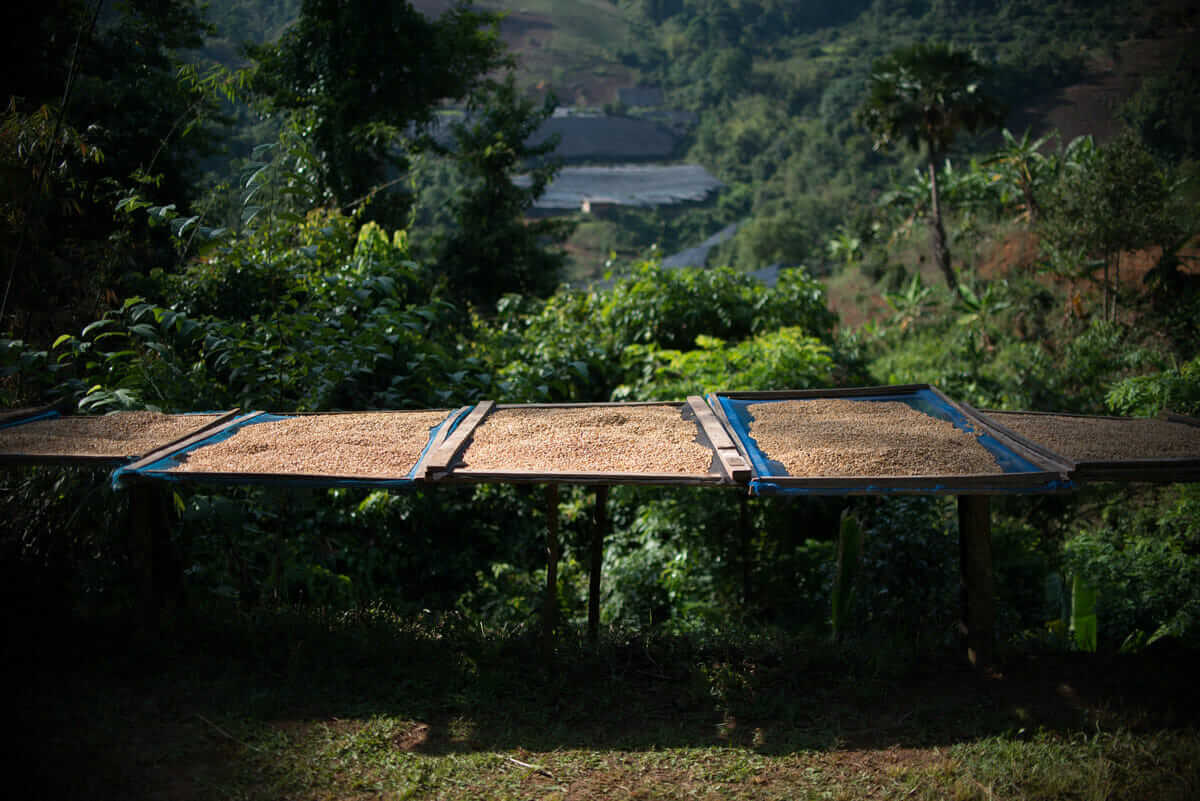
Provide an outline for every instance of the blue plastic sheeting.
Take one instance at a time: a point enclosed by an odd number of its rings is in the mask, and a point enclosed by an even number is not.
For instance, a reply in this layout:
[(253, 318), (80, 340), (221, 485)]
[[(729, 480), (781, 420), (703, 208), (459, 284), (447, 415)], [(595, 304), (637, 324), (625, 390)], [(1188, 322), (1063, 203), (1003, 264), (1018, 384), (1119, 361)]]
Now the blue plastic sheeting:
[(0, 429), (18, 426), (40, 420), (57, 418), (61, 416), (58, 411), (47, 411), (28, 417), (0, 424)]
[(113, 489), (119, 489), (127, 479), (133, 476), (171, 481), (193, 481), (237, 485), (262, 485), (322, 488), (353, 487), (368, 487), (382, 489), (410, 488), (416, 481), (415, 470), (442, 428), (449, 425), (451, 433), (469, 411), (470, 407), (456, 414), (447, 411), (447, 418), (430, 430), (428, 441), (407, 477), (394, 479), (350, 478), (266, 475), (258, 473), (234, 474), (229, 473), (213, 474), (186, 472), (169, 472), (182, 462), (185, 455), (193, 451), (228, 439), (246, 426), (288, 419), (296, 416), (266, 413), (252, 414), (210, 436), (135, 470), (120, 468), (112, 474)]
[[(844, 396), (829, 395), (771, 399), (739, 399), (719, 395), (711, 396), (719, 403), (735, 433), (746, 449), (756, 476), (750, 481), (749, 490), (757, 495), (819, 494), (824, 495), (871, 494), (945, 494), (977, 492), (1038, 493), (1068, 489), (1072, 483), (1055, 478), (1023, 487), (999, 485), (993, 488), (975, 485), (957, 487), (949, 476), (945, 482), (934, 480), (927, 486), (889, 486), (885, 483), (872, 485), (869, 478), (858, 480), (848, 479), (846, 486), (799, 486), (762, 477), (783, 477), (788, 475), (783, 465), (767, 458), (749, 432), (753, 417), (751, 407), (757, 404), (796, 400), (842, 397), (848, 400), (871, 402), (901, 402), (918, 411), (933, 417), (950, 422), (959, 429), (972, 434), (978, 433), (979, 427), (933, 391), (925, 389), (888, 394)], [(1049, 471), (1020, 456), (990, 435), (983, 432), (976, 440), (994, 456), (1004, 474), (1044, 474)]]

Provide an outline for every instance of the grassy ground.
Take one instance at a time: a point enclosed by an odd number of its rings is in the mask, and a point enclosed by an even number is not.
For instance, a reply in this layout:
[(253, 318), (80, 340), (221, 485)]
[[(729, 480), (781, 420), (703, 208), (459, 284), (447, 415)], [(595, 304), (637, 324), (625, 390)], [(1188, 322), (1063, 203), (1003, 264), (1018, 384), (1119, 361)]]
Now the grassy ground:
[(608, 635), (597, 649), (566, 641), (548, 662), (533, 634), (489, 632), (455, 620), (403, 621), (381, 614), (334, 617), (230, 613), (184, 624), (155, 639), (108, 626), (23, 625), (8, 641), (11, 746), (6, 783), (13, 797), (191, 799), (857, 799), (1188, 799), (1200, 796), (1200, 743), (1189, 653), (1122, 659), (1072, 655), (1012, 656), (998, 673), (984, 677), (962, 669), (952, 653), (901, 666), (861, 647), (833, 649), (823, 640), (753, 634), (682, 639)]

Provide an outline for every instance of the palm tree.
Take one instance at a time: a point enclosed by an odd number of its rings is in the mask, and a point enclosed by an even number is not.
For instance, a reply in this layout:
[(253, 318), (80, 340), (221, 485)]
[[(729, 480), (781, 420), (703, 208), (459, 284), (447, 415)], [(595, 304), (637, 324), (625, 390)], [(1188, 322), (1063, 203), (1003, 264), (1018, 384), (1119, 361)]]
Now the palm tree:
[(916, 151), (924, 145), (927, 151), (931, 193), (930, 221), (933, 257), (951, 289), (957, 289), (957, 280), (952, 268), (939, 202), (936, 165), (941, 162), (960, 130), (974, 131), (998, 125), (1004, 118), (999, 102), (982, 91), (981, 84), (987, 70), (972, 52), (943, 43), (920, 43), (898, 49), (875, 62), (868, 84), (868, 97), (855, 113), (856, 120), (872, 133), (876, 150), (902, 140)]

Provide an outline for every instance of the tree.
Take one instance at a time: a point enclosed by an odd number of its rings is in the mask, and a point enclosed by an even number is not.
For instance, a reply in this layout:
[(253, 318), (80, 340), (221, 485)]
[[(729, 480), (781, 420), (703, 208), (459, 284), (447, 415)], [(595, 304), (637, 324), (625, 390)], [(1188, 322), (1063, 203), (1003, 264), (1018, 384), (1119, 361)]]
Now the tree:
[(0, 302), (0, 329), (38, 341), (96, 316), (99, 299), (112, 291), (125, 274), (144, 274), (173, 256), (169, 242), (142, 225), (114, 219), (113, 205), (135, 175), (147, 178), (146, 193), (185, 206), (193, 196), (199, 158), (212, 152), (214, 141), (206, 132), (207, 124), (218, 120), (215, 94), (201, 81), (181, 77), (181, 51), (201, 46), (208, 28), (195, 0), (134, 0), (106, 6), (99, 0), (52, 0), (46, 3), (7, 3), (0, 15), (8, 40), (0, 62), (9, 87), (0, 100), (5, 108), (0, 153), (6, 186), (0, 201), (0, 267), (5, 299)]
[[(341, 206), (349, 206), (364, 199), (388, 181), (388, 169), (404, 168), (404, 159), (399, 147), (402, 138), (416, 139), (430, 124), (440, 101), (464, 99), (481, 84), (485, 75), (507, 63), (496, 14), (473, 10), (467, 2), (458, 2), (435, 21), (426, 18), (407, 0), (392, 0), (382, 3), (365, 0), (304, 0), (298, 21), (274, 44), (251, 51), (258, 63), (255, 84), (273, 110), (308, 112), (311, 116), (311, 137), (320, 160), (323, 180)], [(402, 221), (403, 202), (374, 205), (372, 215), (394, 225)]]
[(1053, 247), (1078, 262), (1096, 258), (1103, 266), (1104, 319), (1112, 320), (1115, 316), (1120, 285), (1121, 258), (1124, 253), (1158, 245), (1167, 245), (1181, 240), (1183, 216), (1173, 213), (1174, 186), (1170, 173), (1160, 166), (1142, 142), (1133, 133), (1126, 133), (1095, 151), (1091, 158), (1068, 165), (1053, 191), (1051, 204), (1041, 229)]
[[(462, 183), (451, 205), (456, 225), (438, 249), (437, 263), (457, 295), (479, 306), (491, 306), (506, 292), (548, 296), (557, 286), (565, 256), (546, 247), (562, 242), (569, 233), (570, 224), (554, 220), (528, 220), (524, 219), (558, 169), (558, 163), (546, 160), (558, 145), (555, 139), (530, 147), (524, 143), (552, 113), (556, 102), (549, 96), (538, 110), (531, 101), (520, 96), (511, 72), (504, 81), (491, 83), (474, 94), (466, 118), (453, 126), (453, 154)], [(516, 172), (528, 169), (519, 184), (514, 181)]]
[(942, 218), (936, 170), (961, 130), (974, 131), (1000, 124), (1003, 117), (998, 101), (983, 91), (981, 85), (986, 73), (985, 67), (970, 51), (939, 43), (919, 43), (898, 49), (874, 63), (868, 83), (868, 97), (855, 113), (855, 119), (872, 133), (876, 150), (902, 139), (913, 150), (926, 149), (931, 192), (930, 221), (933, 257), (951, 289), (958, 288), (952, 265)]

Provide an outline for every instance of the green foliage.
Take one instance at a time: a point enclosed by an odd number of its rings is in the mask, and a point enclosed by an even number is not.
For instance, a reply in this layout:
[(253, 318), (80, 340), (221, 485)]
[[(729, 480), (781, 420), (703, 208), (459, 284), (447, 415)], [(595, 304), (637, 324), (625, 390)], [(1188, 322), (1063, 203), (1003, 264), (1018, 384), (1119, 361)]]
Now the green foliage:
[(971, 132), (996, 126), (1004, 119), (998, 100), (984, 92), (981, 85), (986, 75), (986, 68), (973, 53), (943, 43), (921, 42), (894, 51), (874, 64), (868, 84), (868, 96), (855, 112), (855, 120), (870, 131), (877, 149), (904, 140), (912, 150), (926, 149), (928, 161), (933, 260), (952, 289), (958, 286), (944, 232), (936, 167), (962, 130)]
[(452, 123), (454, 157), (461, 185), (449, 205), (456, 227), (436, 248), (436, 259), (453, 295), (483, 309), (490, 309), (506, 291), (542, 297), (551, 293), (558, 285), (564, 260), (562, 253), (548, 251), (547, 246), (560, 244), (569, 232), (570, 223), (552, 220), (525, 221), (526, 216), (558, 169), (556, 164), (545, 162), (531, 168), (525, 176), (529, 185), (515, 185), (513, 176), (528, 164), (547, 157), (557, 144), (556, 140), (533, 148), (524, 144), (553, 112), (555, 102), (550, 96), (537, 111), (531, 101), (520, 97), (511, 72), (503, 82), (490, 83), (473, 96), (466, 121)]
[(742, 339), (752, 334), (768, 332), (784, 326), (800, 327), (815, 337), (828, 338), (835, 318), (826, 306), (823, 287), (803, 270), (782, 270), (776, 287), (768, 289), (749, 277), (725, 268), (709, 270), (665, 270), (657, 265), (645, 264), (635, 269), (631, 276), (616, 283), (603, 310), (606, 325), (614, 328), (620, 341), (679, 348), (691, 344), (695, 337), (702, 334), (729, 339)]
[[(611, 241), (635, 254), (643, 243), (686, 243), (750, 217), (719, 256), (740, 267), (802, 263), (874, 269), (891, 277), (887, 323), (837, 334), (821, 285), (804, 270), (785, 270), (771, 289), (732, 269), (672, 270), (641, 262), (587, 290), (558, 288), (557, 227), (521, 221), (552, 171), (524, 141), (551, 108), (532, 104), (490, 68), (505, 63), (492, 15), (460, 5), (431, 22), (401, 0), (383, 5), (312, 0), (280, 43), (258, 49), (257, 89), (268, 93), (278, 131), (242, 151), (234, 172), (203, 197), (188, 175), (219, 105), (245, 100), (241, 74), (196, 64), (179, 71), (174, 49), (195, 44), (199, 18), (191, 2), (135, 3), (104, 18), (78, 87), (86, 112), (55, 118), (73, 34), (88, 24), (85, 5), (72, 0), (29, 15), (12, 52), (27, 100), (11, 103), (2, 128), (4, 245), (27, 235), (40, 273), (17, 282), (18, 308), (54, 313), (13, 326), (32, 335), (0, 341), (0, 399), (15, 404), (70, 397), (89, 413), (128, 408), (443, 408), (484, 398), (528, 402), (675, 398), (708, 391), (927, 381), (977, 406), (1150, 414), (1198, 409), (1194, 325), (1181, 302), (1132, 324), (1059, 318), (1062, 296), (1027, 277), (969, 279), (952, 295), (900, 266), (890, 244), (945, 202), (956, 249), (993, 223), (1055, 225), (1051, 188), (1077, 204), (1110, 152), (1082, 138), (1050, 154), (1047, 139), (1005, 132), (990, 159), (966, 157), (980, 142), (955, 133), (993, 120), (972, 73), (984, 58), (996, 61), (1011, 99), (1079, 78), (1088, 49), (1118, 34), (1117, 15), (1019, 3), (746, 3), (709, 0), (634, 3), (644, 21), (624, 56), (702, 116), (688, 154), (715, 170), (730, 187), (710, 206), (617, 214), (636, 231)], [(849, 503), (863, 538), (857, 594), (834, 550), (845, 499), (746, 499), (727, 492), (620, 488), (612, 493), (603, 603), (605, 622), (689, 633), (753, 620), (825, 632), (831, 611), (852, 644), (906, 651), (949, 641), (956, 589), (954, 531), (944, 502), (922, 498)], [(451, 609), (455, 619), (524, 632), (542, 604), (546, 510), (527, 488), (486, 486), (405, 492), (178, 489), (172, 535), (197, 598), (360, 609), (381, 599), (397, 610)], [(1196, 499), (1187, 491), (1145, 499), (1137, 514), (1012, 499), (999, 514), (995, 533), (1003, 631), (1040, 628), (1041, 584), (1060, 569), (1062, 530), (1070, 530), (1067, 571), (1098, 586), (1103, 646), (1126, 633), (1135, 646), (1167, 633), (1192, 638)], [(36, 562), (73, 599), (129, 601), (132, 562), (122, 535), (122, 500), (102, 484), (26, 470), (5, 485), (6, 549), (18, 573)], [(886, 137), (925, 139), (937, 168), (913, 172), (913, 156), (880, 157), (852, 120), (876, 58), (882, 70), (896, 41), (961, 40), (969, 16), (980, 58), (948, 46), (940, 51), (966, 81), (933, 99), (955, 101), (930, 118), (909, 108), (885, 127)], [(581, 622), (590, 494), (579, 489), (558, 504), (564, 550), (557, 596), (565, 619)], [(742, 704), (756, 685), (731, 659), (706, 660), (701, 683), (728, 710)], [(1083, 276), (1101, 252), (1070, 232), (1047, 240), (1042, 261), (1061, 275)], [(1166, 250), (1158, 286), (1179, 290), (1187, 224), (1154, 236)], [(1176, 95), (1146, 93), (1136, 119), (1151, 128)], [(262, 42), (286, 3), (251, 20), (246, 35)], [(424, 136), (436, 116), (455, 141), (445, 152)], [(469, 114), (439, 112), (444, 98), (469, 98)], [(1143, 156), (1126, 147), (1120, 168), (1149, 169)], [(104, 292), (124, 270), (135, 274), (121, 294)], [(1175, 203), (1180, 189), (1160, 170), (1161, 187)], [(422, 198), (409, 218), (403, 190)], [(100, 298), (93, 313), (71, 299)], [(863, 13), (860, 26), (829, 27)]]
[(729, 598), (722, 592), (730, 589), (720, 581), (729, 557), (717, 532), (720, 520), (728, 521), (731, 510), (727, 504), (720, 503), (718, 515), (703, 513), (690, 502), (695, 500), (693, 493), (669, 495), (642, 493), (641, 502), (627, 511), (633, 517), (625, 523), (621, 509), (613, 518), (624, 523), (607, 542), (604, 567), (609, 590), (605, 597), (602, 612), (604, 619), (620, 626), (654, 627), (677, 631), (704, 621), (712, 623), (724, 617), (722, 610)]
[(1196, 557), (1200, 533), (1200, 496), (1193, 485), (1162, 489), (1159, 503), (1135, 506), (1113, 504), (1109, 507), (1103, 524), (1083, 529), (1065, 543), (1065, 566), (1097, 589), (1096, 611), (1101, 648), (1112, 651), (1120, 647), (1136, 649), (1168, 636), (1194, 643), (1200, 634), (1200, 597), (1196, 594), (1200, 573), (1200, 560)]
[[(256, 87), (278, 111), (308, 111), (309, 134), (321, 159), (322, 182), (343, 206), (359, 203), (385, 183), (388, 166), (403, 166), (395, 151), (400, 140), (427, 126), (439, 101), (466, 98), (488, 72), (503, 64), (503, 46), (498, 37), (497, 17), (458, 2), (436, 20), (427, 19), (406, 0), (390, 0), (386, 4), (327, 0), (303, 0), (298, 21), (273, 44), (251, 50), (257, 62)], [(388, 202), (377, 201), (373, 212), (391, 225), (399, 223), (404, 205), (393, 192)]]
[(958, 544), (948, 520), (946, 505), (935, 499), (899, 497), (857, 506), (863, 532), (862, 559), (854, 608), (845, 615), (847, 631), (856, 631), (860, 637), (877, 643), (877, 647), (898, 649), (894, 659), (900, 660), (929, 649), (943, 647), (951, 641), (956, 610), (945, 599), (957, 597), (958, 581)]
[(620, 400), (682, 399), (689, 395), (703, 395), (720, 390), (735, 391), (829, 386), (832, 382), (833, 363), (828, 346), (798, 327), (784, 327), (770, 333), (759, 335), (731, 346), (721, 339), (704, 335), (696, 337), (696, 348), (687, 352), (633, 344), (624, 351), (623, 363), (635, 380), (616, 389), (612, 396)]
[(1039, 216), (1039, 194), (1046, 183), (1054, 165), (1054, 160), (1044, 154), (1045, 147), (1056, 134), (1048, 134), (1034, 140), (1028, 128), (1019, 140), (1006, 128), (1001, 131), (1004, 145), (982, 162), (982, 166), (996, 169), (992, 183), (999, 181), (1002, 187), (1001, 203), (1018, 206), (1020, 213), (1018, 218), (1034, 224)]
[[(671, 368), (656, 378), (657, 364), (679, 358), (709, 365), (706, 381), (719, 383), (725, 375), (721, 352), (702, 348), (689, 355), (680, 348), (694, 347), (698, 336), (741, 342), (742, 384), (785, 379), (815, 384), (832, 369), (829, 357), (820, 339), (829, 340), (833, 317), (825, 305), (822, 286), (802, 271), (784, 271), (776, 287), (769, 289), (745, 275), (728, 270), (666, 270), (653, 262), (636, 264), (628, 276), (616, 279), (611, 289), (586, 291), (563, 289), (542, 303), (506, 297), (499, 305), (496, 320), (481, 332), (495, 367), (503, 399), (528, 402), (539, 399), (559, 401), (609, 400), (620, 385), (622, 395), (680, 391)], [(752, 360), (765, 354), (771, 362), (756, 365)], [(694, 389), (700, 381), (685, 384)]]
[(1188, 48), (1180, 52), (1171, 68), (1147, 77), (1136, 92), (1120, 109), (1120, 116), (1141, 139), (1160, 156), (1175, 161), (1200, 158), (1200, 113), (1197, 102), (1200, 97), (1200, 59), (1194, 49)]
[(288, 410), (442, 407), (478, 396), (489, 379), (471, 359), (459, 361), (452, 343), (437, 338), (458, 312), (430, 294), (431, 277), (407, 258), (402, 234), (390, 240), (379, 227), (369, 223), (355, 234), (346, 217), (316, 214), (308, 219), (291, 246), (273, 253), (270, 233), (248, 237), (177, 278), (164, 278), (164, 291), (178, 299), (170, 308), (136, 297), (77, 334), (58, 339), (59, 363), (69, 364), (76, 378), (90, 389), (80, 403), (85, 408), (144, 404), (163, 409), (226, 408), (234, 406)]
[(1134, 136), (1125, 134), (1097, 151), (1076, 169), (1065, 170), (1052, 195), (1051, 210), (1040, 229), (1059, 251), (1065, 255), (1074, 275), (1091, 278), (1094, 269), (1093, 258), (1103, 267), (1102, 287), (1104, 291), (1106, 319), (1114, 319), (1121, 289), (1120, 268), (1123, 253), (1174, 241), (1179, 236), (1181, 217), (1171, 205), (1173, 177)]
[(874, 63), (868, 86), (868, 95), (856, 113), (856, 120), (872, 133), (877, 148), (888, 147), (901, 141), (914, 150), (925, 147), (935, 163), (951, 147), (961, 130), (971, 132), (998, 124), (1001, 119), (998, 101), (983, 91), (982, 83), (987, 73), (984, 65), (972, 52), (943, 43), (922, 42), (897, 49)]
[[(142, 166), (158, 171), (161, 184), (182, 197), (191, 196), (189, 160), (213, 146), (204, 126), (215, 117), (215, 104), (207, 89), (177, 75), (176, 48), (196, 45), (204, 27), (192, 0), (158, 3), (130, 2), (97, 25), (91, 3), (70, 1), (5, 9), (5, 29), (14, 46), (5, 50), (5, 75), (12, 94), (4, 96), (5, 109), (0, 126), (0, 170), (4, 175), (0, 212), (0, 279), (3, 283), (0, 328), (19, 337), (45, 343), (57, 332), (97, 313), (96, 304), (123, 272), (140, 267), (138, 258), (149, 259), (156, 246), (142, 231), (120, 232), (109, 211), (115, 187)], [(135, 36), (138, 41), (136, 59), (125, 50)]]
[(1080, 651), (1095, 652), (1097, 648), (1097, 623), (1096, 604), (1097, 592), (1095, 587), (1091, 585), (1077, 573), (1072, 579), (1070, 628), (1075, 646)]
[(1187, 362), (1173, 366), (1156, 373), (1126, 378), (1114, 385), (1105, 398), (1108, 407), (1114, 414), (1151, 417), (1166, 411), (1195, 416), (1200, 415), (1200, 355)]

